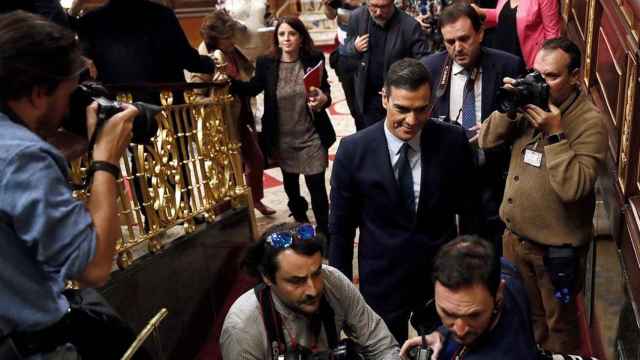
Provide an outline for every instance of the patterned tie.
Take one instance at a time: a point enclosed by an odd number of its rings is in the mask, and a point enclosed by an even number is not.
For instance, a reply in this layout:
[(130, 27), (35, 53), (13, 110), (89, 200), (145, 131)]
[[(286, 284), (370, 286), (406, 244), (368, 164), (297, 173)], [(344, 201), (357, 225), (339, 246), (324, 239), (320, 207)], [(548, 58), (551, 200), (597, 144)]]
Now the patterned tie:
[(476, 125), (475, 112), (475, 105), (474, 82), (471, 76), (471, 71), (466, 71), (467, 77), (463, 93), (464, 94), (463, 101), (462, 128), (468, 129)]
[(397, 162), (398, 174), (398, 182), (400, 186), (401, 197), (412, 212), (415, 212), (415, 199), (413, 182), (412, 171), (409, 160), (409, 154), (410, 146), (405, 142), (400, 149), (400, 154)]

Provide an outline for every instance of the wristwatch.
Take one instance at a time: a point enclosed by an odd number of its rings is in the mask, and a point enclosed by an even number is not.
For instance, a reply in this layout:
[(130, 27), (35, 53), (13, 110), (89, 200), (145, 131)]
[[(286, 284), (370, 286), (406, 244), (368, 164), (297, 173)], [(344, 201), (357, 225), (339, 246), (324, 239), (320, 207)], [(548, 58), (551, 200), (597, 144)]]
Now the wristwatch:
[(557, 143), (563, 140), (566, 140), (566, 136), (563, 132), (559, 132), (559, 133), (552, 134), (547, 137), (547, 141), (548, 145), (556, 144)]
[(116, 180), (120, 178), (121, 171), (119, 167), (109, 162), (103, 161), (97, 161), (93, 160), (95, 161), (91, 161), (86, 173), (87, 179), (91, 179), (96, 171), (105, 171), (113, 175)]

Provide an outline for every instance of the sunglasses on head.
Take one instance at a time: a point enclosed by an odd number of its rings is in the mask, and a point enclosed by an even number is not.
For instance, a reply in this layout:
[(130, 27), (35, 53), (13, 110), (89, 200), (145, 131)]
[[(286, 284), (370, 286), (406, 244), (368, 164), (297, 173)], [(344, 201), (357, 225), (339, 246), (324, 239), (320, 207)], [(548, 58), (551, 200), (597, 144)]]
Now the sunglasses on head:
[(272, 233), (267, 236), (266, 241), (271, 247), (278, 249), (284, 249), (292, 246), (294, 239), (296, 238), (303, 241), (309, 240), (315, 237), (316, 233), (312, 225), (307, 223), (299, 225), (296, 229), (289, 231), (276, 232)]

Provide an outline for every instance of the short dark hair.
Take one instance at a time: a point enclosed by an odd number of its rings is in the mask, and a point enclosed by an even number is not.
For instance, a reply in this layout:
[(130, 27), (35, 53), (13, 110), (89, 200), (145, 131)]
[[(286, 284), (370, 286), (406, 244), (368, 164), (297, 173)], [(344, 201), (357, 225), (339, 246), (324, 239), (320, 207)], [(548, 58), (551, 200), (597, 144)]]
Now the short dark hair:
[(433, 280), (439, 282), (445, 287), (449, 289), (459, 289), (468, 286), (479, 284), (485, 285), (491, 294), (495, 296), (500, 283), (500, 278), (501, 270), (500, 261), (495, 252), (493, 245), (478, 236), (468, 235), (458, 237), (452, 241), (444, 245), (439, 251), (436, 257), (433, 270)]
[(446, 25), (453, 23), (464, 17), (468, 18), (471, 22), (473, 27), (476, 32), (480, 31), (482, 27), (484, 19), (472, 6), (465, 2), (457, 2), (453, 4), (445, 7), (442, 11), (440, 15), (438, 27), (441, 29)]
[(563, 51), (569, 55), (570, 61), (568, 67), (569, 73), (573, 72), (575, 69), (579, 69), (581, 66), (581, 53), (579, 48), (574, 42), (569, 39), (565, 37), (558, 37), (549, 39), (544, 42), (540, 50), (554, 50), (559, 49)]
[(282, 52), (279, 47), (278, 36), (278, 31), (281, 25), (285, 23), (294, 29), (301, 37), (300, 56), (305, 58), (319, 52), (315, 48), (314, 43), (305, 25), (299, 18), (291, 16), (286, 16), (278, 19), (273, 35), (273, 44), (272, 54), (279, 58)]
[[(281, 232), (296, 232), (301, 223), (282, 223), (276, 224), (266, 229), (257, 242), (251, 245), (244, 258), (243, 266), (250, 275), (260, 279), (260, 275), (263, 275), (271, 281), (275, 283), (275, 275), (278, 271), (279, 265), (276, 257), (287, 248), (274, 248), (266, 242), (267, 237), (272, 233)], [(324, 237), (317, 233), (313, 238), (300, 241), (296, 236), (290, 248), (300, 255), (312, 256), (319, 252), (323, 255), (324, 245)]]
[(39, 16), (18, 10), (0, 16), (0, 101), (18, 99), (30, 95), (34, 87), (41, 86), (49, 93), (53, 92), (61, 82), (77, 76), (86, 66), (74, 33)]
[(384, 82), (384, 88), (387, 95), (390, 95), (392, 86), (394, 88), (412, 91), (416, 90), (425, 84), (430, 86), (431, 76), (428, 70), (418, 60), (411, 58), (404, 58), (392, 64), (389, 69)]

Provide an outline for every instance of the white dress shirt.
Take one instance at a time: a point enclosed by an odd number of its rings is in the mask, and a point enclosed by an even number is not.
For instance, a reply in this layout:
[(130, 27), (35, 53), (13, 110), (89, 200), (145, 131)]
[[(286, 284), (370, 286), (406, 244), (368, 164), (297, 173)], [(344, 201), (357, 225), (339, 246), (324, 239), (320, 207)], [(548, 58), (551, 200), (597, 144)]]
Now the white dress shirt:
[[(460, 125), (462, 121), (462, 115), (463, 99), (467, 78), (467, 74), (464, 68), (455, 62), (453, 62), (450, 82), (449, 105), (449, 117), (452, 122), (457, 121)], [(474, 84), (475, 106), (475, 117), (478, 124), (481, 122), (481, 107), (482, 101), (481, 97), (482, 93), (482, 71), (480, 67)]]
[[(410, 148), (408, 152), (408, 158), (412, 173), (414, 191), (415, 201), (415, 209), (417, 213), (420, 192), (421, 176), (421, 158), (420, 143), (421, 131), (413, 138), (406, 142)], [(388, 130), (387, 125), (387, 120), (385, 119), (384, 127), (385, 135), (387, 142), (390, 159), (395, 179), (398, 180), (398, 167), (397, 165), (400, 154), (400, 149), (405, 142), (399, 139)]]

